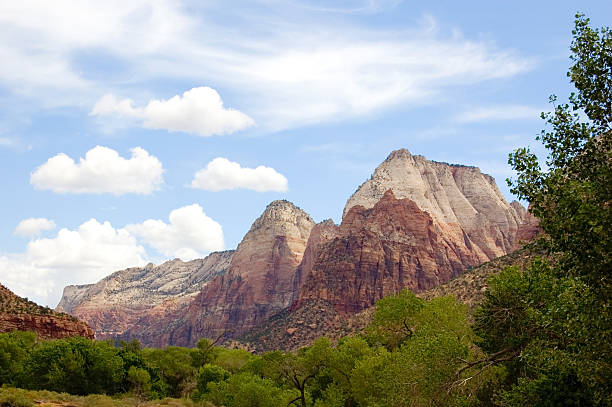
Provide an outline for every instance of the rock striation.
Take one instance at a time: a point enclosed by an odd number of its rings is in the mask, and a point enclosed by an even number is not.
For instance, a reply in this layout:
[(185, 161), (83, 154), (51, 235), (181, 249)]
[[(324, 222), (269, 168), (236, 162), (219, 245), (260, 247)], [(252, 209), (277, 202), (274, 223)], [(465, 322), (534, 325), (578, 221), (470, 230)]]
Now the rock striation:
[(174, 310), (188, 305), (198, 293), (202, 287), (217, 276), (226, 272), (234, 251), (214, 252), (203, 259), (198, 259), (186, 262), (176, 259), (164, 263), (158, 266), (151, 264), (144, 267), (136, 267), (118, 271), (94, 284), (66, 287), (56, 310), (68, 312), (85, 321), (95, 330), (98, 339), (120, 337), (130, 330), (135, 334), (147, 327), (137, 324), (140, 320), (164, 314), (167, 309)]
[(405, 288), (420, 292), (445, 283), (465, 270), (518, 249), (523, 241), (531, 240), (539, 231), (537, 220), (518, 202), (508, 204), (499, 191), (493, 178), (480, 172), (478, 168), (430, 161), (421, 156), (414, 156), (403, 149), (392, 152), (373, 174), (349, 199), (344, 210), (343, 219), (335, 237), (328, 233), (327, 242), (318, 245), (316, 253), (304, 257), (309, 260), (302, 263), (297, 298), (290, 309), (297, 310), (310, 300), (325, 300), (341, 312), (355, 313), (370, 307), (376, 300)]
[(215, 337), (223, 333), (231, 337), (237, 337), (243, 333), (289, 306), (294, 296), (294, 278), (297, 267), (302, 260), (311, 231), (315, 224), (308, 214), (288, 201), (281, 200), (270, 203), (262, 214), (253, 224), (238, 246), (229, 266), (228, 272), (215, 278), (200, 291), (184, 314), (171, 316), (163, 323), (167, 328), (165, 332), (154, 339), (152, 344), (156, 346), (165, 346), (169, 344), (187, 346), (194, 345), (201, 337)]
[(375, 171), (371, 178), (361, 185), (358, 189), (348, 200), (343, 212), (343, 219), (352, 207), (359, 205), (371, 209), (390, 188), (398, 199), (409, 198), (423, 211), (427, 212), (448, 234), (460, 239), (466, 234), (475, 251), (484, 253), (483, 262), (512, 252), (519, 247), (519, 227), (525, 222), (526, 210), (517, 202), (511, 205), (507, 202), (497, 187), (494, 178), (482, 172), (476, 167), (435, 162), (418, 155), (411, 155), (405, 148), (392, 152), (388, 157)]
[(9, 332), (17, 330), (24, 331), (33, 331), (42, 339), (58, 339), (73, 336), (81, 336), (92, 339), (94, 338), (94, 331), (85, 323), (67, 314), (55, 312), (49, 308), (40, 306), (31, 301), (16, 295), (1, 284), (0, 285), (0, 333)]
[(397, 199), (390, 188), (372, 208), (367, 209), (360, 205), (352, 207), (344, 217), (337, 236), (332, 240), (320, 246), (310, 273), (304, 279), (297, 301), (293, 304), (292, 309), (298, 309), (305, 301), (319, 299), (332, 303), (339, 312), (354, 313), (370, 307), (376, 300), (405, 288), (418, 292), (446, 282), (467, 268), (482, 263), (487, 257), (466, 238), (456, 239), (454, 235), (450, 235), (410, 198)]

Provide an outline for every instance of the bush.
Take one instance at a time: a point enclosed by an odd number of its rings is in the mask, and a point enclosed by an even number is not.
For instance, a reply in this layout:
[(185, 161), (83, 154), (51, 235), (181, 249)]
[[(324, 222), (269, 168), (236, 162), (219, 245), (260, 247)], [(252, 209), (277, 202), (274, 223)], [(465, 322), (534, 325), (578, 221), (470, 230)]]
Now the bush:
[(28, 398), (25, 391), (19, 389), (9, 388), (0, 388), (0, 407), (33, 407), (34, 405), (33, 401)]

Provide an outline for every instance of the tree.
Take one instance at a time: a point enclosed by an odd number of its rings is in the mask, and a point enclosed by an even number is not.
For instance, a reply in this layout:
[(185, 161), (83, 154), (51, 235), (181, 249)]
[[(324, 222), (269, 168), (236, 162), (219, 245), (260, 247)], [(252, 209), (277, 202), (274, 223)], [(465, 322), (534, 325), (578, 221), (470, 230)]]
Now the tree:
[(585, 15), (577, 14), (570, 48), (572, 64), (567, 75), (577, 90), (569, 95), (569, 103), (559, 103), (554, 95), (549, 98), (555, 110), (541, 115), (548, 125), (538, 137), (548, 152), (543, 169), (537, 156), (525, 147), (510, 154), (509, 163), (517, 173), (516, 180), (508, 180), (512, 192), (520, 198), (530, 202), (530, 211), (539, 218), (544, 233), (537, 243), (554, 259), (552, 266), (540, 261), (533, 263), (526, 272), (508, 271), (494, 280), (476, 317), (475, 331), (483, 338), (482, 345), (493, 362), (496, 357), (511, 359), (503, 362), (511, 374), (510, 386), (500, 392), (497, 401), (500, 405), (551, 405), (551, 389), (569, 405), (591, 403), (598, 405), (612, 405), (612, 263), (612, 118), (612, 33), (608, 28), (592, 29)]
[(36, 334), (32, 332), (25, 332), (15, 331), (13, 332), (0, 334), (0, 387), (4, 384), (9, 384), (13, 385), (18, 384), (23, 368), (23, 364), (29, 353), (35, 344), (36, 338)]

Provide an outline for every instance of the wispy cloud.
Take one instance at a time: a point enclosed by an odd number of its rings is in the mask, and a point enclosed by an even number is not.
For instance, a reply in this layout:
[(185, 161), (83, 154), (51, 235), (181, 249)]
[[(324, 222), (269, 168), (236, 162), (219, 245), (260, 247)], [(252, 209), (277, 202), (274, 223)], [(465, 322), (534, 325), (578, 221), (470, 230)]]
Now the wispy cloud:
[[(486, 41), (472, 41), (455, 34), (431, 29), (432, 19), (409, 30), (367, 29), (359, 25), (310, 20), (295, 24), (284, 21), (281, 15), (232, 11), (232, 17), (239, 22), (230, 27), (215, 18), (216, 9), (205, 6), (196, 13), (187, 11), (184, 3), (177, 0), (93, 1), (70, 2), (65, 0), (50, 2), (0, 2), (0, 54), (7, 63), (0, 66), (0, 82), (14, 93), (51, 103), (93, 106), (101, 94), (120, 94), (114, 82), (89, 78), (73, 63), (72, 56), (80, 51), (96, 49), (128, 66), (118, 73), (121, 84), (128, 83), (137, 94), (131, 96), (138, 100), (149, 94), (140, 84), (158, 80), (174, 79), (231, 90), (232, 104), (242, 106), (263, 130), (276, 130), (328, 121), (336, 121), (369, 114), (400, 104), (409, 107), (431, 102), (444, 92), (457, 87), (513, 76), (531, 68), (532, 61)], [(369, 0), (358, 4), (357, 9), (374, 9), (393, 6), (394, 1)], [(232, 4), (232, 10), (242, 9)]]
[(535, 107), (520, 105), (498, 105), (500, 106), (480, 107), (465, 111), (456, 115), (454, 119), (458, 122), (463, 123), (472, 123), (479, 122), (500, 121), (525, 120), (536, 120), (540, 118), (540, 113), (544, 110)]

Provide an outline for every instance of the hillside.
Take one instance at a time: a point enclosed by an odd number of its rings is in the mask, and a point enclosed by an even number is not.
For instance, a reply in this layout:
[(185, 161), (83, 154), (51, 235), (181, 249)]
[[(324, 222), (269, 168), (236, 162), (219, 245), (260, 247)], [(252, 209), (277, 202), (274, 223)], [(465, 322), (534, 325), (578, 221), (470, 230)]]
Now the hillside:
[(44, 339), (61, 338), (72, 336), (82, 336), (93, 339), (94, 337), (94, 331), (86, 324), (73, 316), (63, 313), (56, 312), (47, 307), (40, 306), (26, 298), (19, 297), (0, 283), (0, 333), (18, 330), (36, 332), (40, 338)]

